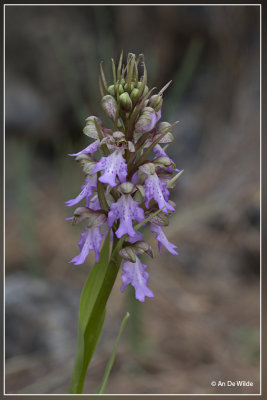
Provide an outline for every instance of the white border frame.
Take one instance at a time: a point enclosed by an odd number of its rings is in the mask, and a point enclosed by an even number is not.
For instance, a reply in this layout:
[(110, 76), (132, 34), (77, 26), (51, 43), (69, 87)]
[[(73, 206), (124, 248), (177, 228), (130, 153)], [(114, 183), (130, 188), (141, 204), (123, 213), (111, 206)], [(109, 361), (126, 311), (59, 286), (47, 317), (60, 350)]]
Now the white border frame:
[[(6, 7), (21, 6), (51, 6), (84, 6), (82, 7), (94, 6), (161, 6), (165, 7), (170, 6), (207, 6), (211, 7), (220, 6), (251, 6), (260, 7), (260, 80), (260, 393), (229, 393), (189, 394), (122, 394), (107, 394), (95, 395), (96, 396), (171, 396), (253, 396), (262, 396), (262, 4), (258, 3), (254, 4), (205, 4), (207, 3), (199, 4), (132, 4), (46, 4), (28, 4), (4, 4), (3, 21), (3, 181), (4, 185), (3, 190), (3, 396), (76, 396), (78, 394), (26, 394), (15, 394), (5, 393), (5, 13)], [(77, 396), (93, 396), (95, 394), (80, 394)]]

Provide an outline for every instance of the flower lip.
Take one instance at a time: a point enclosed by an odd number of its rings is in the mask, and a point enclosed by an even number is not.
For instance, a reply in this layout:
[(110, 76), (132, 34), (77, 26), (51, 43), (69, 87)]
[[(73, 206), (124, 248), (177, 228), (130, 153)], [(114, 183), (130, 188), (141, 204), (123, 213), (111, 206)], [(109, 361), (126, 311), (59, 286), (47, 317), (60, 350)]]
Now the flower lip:
[(163, 245), (170, 253), (174, 255), (178, 255), (178, 253), (175, 249), (178, 247), (176, 246), (170, 242), (169, 242), (162, 229), (159, 225), (153, 222), (151, 223), (150, 224), (150, 228), (151, 232), (156, 233), (156, 238), (158, 241), (158, 246), (160, 254), (161, 252), (161, 245)]
[(95, 173), (99, 171), (105, 171), (99, 179), (102, 183), (106, 183), (113, 187), (117, 185), (116, 180), (115, 181), (117, 175), (120, 181), (125, 183), (127, 175), (127, 165), (125, 160), (123, 156), (124, 149), (116, 149), (113, 153), (106, 157), (102, 157), (99, 162), (95, 166), (93, 172)]
[(120, 218), (120, 225), (116, 232), (116, 237), (121, 238), (124, 234), (128, 234), (131, 237), (135, 237), (136, 233), (133, 227), (132, 222), (134, 220), (141, 222), (145, 219), (144, 217), (144, 213), (143, 209), (139, 207), (139, 202), (133, 200), (130, 194), (126, 194), (128, 195), (123, 195), (118, 199), (116, 203), (111, 203), (110, 210), (108, 214), (108, 226), (111, 227), (116, 220)]
[(144, 263), (143, 265), (137, 256), (135, 264), (128, 261), (124, 263), (122, 268), (123, 272), (121, 276), (122, 280), (121, 291), (123, 292), (126, 286), (130, 284), (134, 287), (135, 291), (135, 298), (141, 302), (145, 302), (145, 297), (154, 297), (153, 293), (147, 286), (149, 275), (146, 269), (147, 267)]
[(75, 263), (73, 264), (78, 265), (83, 264), (91, 249), (95, 252), (96, 261), (99, 261), (99, 254), (101, 242), (102, 242), (103, 234), (101, 233), (100, 226), (93, 226), (89, 228), (85, 228), (85, 230), (81, 235), (80, 240), (78, 244), (80, 249), (80, 254), (73, 258), (70, 262)]

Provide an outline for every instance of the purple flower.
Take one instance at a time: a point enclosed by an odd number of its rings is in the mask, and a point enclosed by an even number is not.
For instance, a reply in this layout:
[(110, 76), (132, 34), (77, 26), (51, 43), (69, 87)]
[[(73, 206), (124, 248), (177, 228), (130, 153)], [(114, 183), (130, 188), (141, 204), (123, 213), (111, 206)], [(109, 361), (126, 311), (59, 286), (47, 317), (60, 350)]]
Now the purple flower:
[(137, 183), (138, 179), (138, 172), (136, 171), (133, 175), (131, 179), (131, 182), (135, 184)]
[[(156, 157), (164, 157), (168, 158), (174, 165), (174, 161), (170, 158), (159, 144), (157, 144), (153, 149), (153, 150), (156, 154)], [(170, 166), (168, 167), (167, 168), (168, 172), (172, 173), (171, 172), (173, 171), (180, 172), (180, 170), (171, 166)]]
[(90, 198), (87, 198), (87, 202), (86, 206), (91, 209), (94, 210), (99, 210), (101, 208), (100, 205), (98, 197), (98, 194), (97, 193), (93, 194)]
[(135, 231), (135, 236), (131, 237), (128, 238), (128, 242), (132, 243), (133, 244), (138, 241), (142, 240), (144, 235), (144, 234), (138, 231)]
[(148, 176), (145, 182), (145, 204), (146, 208), (149, 208), (149, 203), (152, 198), (158, 203), (159, 208), (165, 207), (162, 211), (168, 214), (168, 210), (172, 211), (176, 210), (167, 202), (169, 194), (169, 192), (166, 188), (166, 183), (165, 183), (161, 181), (156, 173), (148, 174), (150, 173), (146, 172)]
[(103, 175), (99, 179), (100, 182), (106, 183), (113, 187), (117, 185), (115, 178), (117, 174), (118, 175), (120, 182), (125, 182), (127, 174), (127, 165), (125, 160), (122, 154), (123, 154), (121, 150), (115, 150), (113, 153), (106, 157), (102, 157), (99, 162), (95, 166), (93, 172), (96, 173), (96, 172), (104, 170)]
[(80, 240), (78, 243), (80, 250), (80, 254), (73, 258), (70, 262), (72, 262), (76, 265), (78, 265), (83, 264), (91, 249), (95, 251), (95, 257), (97, 262), (99, 259), (99, 251), (103, 236), (100, 230), (100, 225), (96, 225), (90, 228), (85, 228), (85, 230), (81, 235)]
[(100, 140), (96, 140), (84, 149), (77, 153), (69, 154), (71, 156), (78, 156), (82, 154), (92, 154), (97, 151), (100, 145)]
[(161, 111), (160, 109), (157, 113), (153, 108), (149, 107), (145, 107), (135, 125), (135, 133), (138, 134), (142, 134), (151, 131), (155, 126), (161, 117)]
[(160, 254), (161, 252), (161, 245), (163, 245), (171, 254), (176, 255), (178, 254), (174, 249), (178, 247), (176, 246), (170, 242), (169, 242), (162, 229), (160, 226), (154, 223), (152, 223), (151, 222), (150, 227), (151, 232), (156, 233), (156, 238), (158, 241), (158, 246)]
[(88, 176), (86, 179), (86, 183), (81, 188), (82, 190), (80, 194), (74, 199), (70, 200), (64, 203), (68, 206), (72, 206), (78, 203), (84, 198), (86, 197), (88, 204), (89, 198), (93, 193), (93, 192), (97, 185), (97, 180), (95, 175), (93, 176)]
[(156, 157), (166, 157), (170, 159), (172, 161), (168, 156), (161, 146), (158, 144), (153, 148), (153, 152), (157, 153), (156, 154)]
[(145, 270), (147, 266), (141, 263), (137, 256), (135, 264), (128, 261), (124, 263), (122, 268), (123, 272), (121, 276), (122, 280), (121, 291), (123, 292), (126, 286), (130, 283), (135, 289), (135, 298), (141, 302), (144, 302), (145, 296), (150, 297), (154, 297), (153, 293), (147, 286), (149, 275)]
[(135, 201), (129, 194), (127, 195), (122, 195), (116, 203), (111, 203), (110, 210), (108, 214), (108, 226), (111, 227), (116, 219), (120, 219), (120, 225), (116, 233), (116, 237), (121, 238), (125, 233), (132, 237), (136, 237), (136, 232), (133, 228), (132, 223), (133, 220), (137, 220), (139, 223), (145, 219), (144, 212), (142, 208), (138, 207), (139, 202)]

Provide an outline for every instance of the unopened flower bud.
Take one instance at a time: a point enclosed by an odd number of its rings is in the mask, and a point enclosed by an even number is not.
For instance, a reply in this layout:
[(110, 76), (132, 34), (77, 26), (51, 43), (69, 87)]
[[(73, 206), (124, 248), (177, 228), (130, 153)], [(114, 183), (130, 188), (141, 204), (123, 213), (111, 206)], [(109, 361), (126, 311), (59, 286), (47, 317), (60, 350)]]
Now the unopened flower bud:
[(132, 102), (130, 97), (128, 93), (126, 92), (124, 92), (124, 93), (120, 95), (120, 103), (123, 110), (127, 112), (131, 111), (132, 107)]
[[(148, 93), (149, 89), (147, 85), (145, 85), (142, 95), (146, 95)], [(140, 89), (142, 85), (142, 82), (138, 82), (137, 84), (137, 88)]]
[(138, 241), (133, 244), (125, 246), (123, 249), (121, 249), (119, 253), (123, 259), (124, 259), (131, 262), (135, 262), (136, 260), (136, 253), (142, 254), (146, 254), (153, 258), (153, 253), (152, 248), (147, 242), (143, 241)]
[(108, 88), (108, 93), (114, 97), (116, 97), (116, 90), (118, 90), (120, 95), (121, 94), (124, 92), (123, 86), (120, 84), (115, 86), (114, 85), (110, 85)]
[(172, 165), (174, 165), (174, 164), (170, 158), (168, 157), (160, 157), (156, 158), (153, 162), (156, 166), (168, 167)]
[(98, 133), (96, 128), (95, 121), (96, 120), (98, 124), (101, 128), (103, 127), (103, 123), (100, 118), (93, 116), (91, 116), (86, 119), (86, 125), (83, 130), (83, 133), (91, 138), (96, 139), (98, 139)]
[(117, 108), (117, 103), (115, 99), (111, 95), (107, 95), (102, 98), (101, 103), (104, 110), (108, 117), (114, 121), (115, 119)]
[(150, 107), (145, 107), (142, 111), (141, 115), (140, 116), (135, 125), (135, 132), (138, 133), (143, 133), (151, 131), (155, 126), (157, 122), (158, 118), (156, 114), (154, 109)]
[(79, 155), (74, 159), (82, 165), (83, 162), (93, 161), (93, 158), (90, 156), (86, 154), (81, 154)]
[(143, 92), (143, 95), (146, 95), (148, 93), (149, 89), (147, 85), (146, 84)]
[(129, 93), (135, 88), (135, 84), (136, 83), (132, 82), (129, 84), (126, 83), (124, 86), (124, 90), (128, 92)]
[(140, 96), (139, 89), (135, 88), (131, 91), (131, 92), (130, 96), (134, 104), (135, 103), (138, 101), (138, 100)]
[(166, 132), (170, 130), (171, 126), (171, 124), (167, 122), (160, 122), (158, 125), (157, 129), (158, 133), (162, 133), (161, 134)]
[(120, 83), (118, 87), (119, 93), (120, 94), (122, 94), (124, 91), (123, 85), (121, 84)]
[(147, 163), (139, 167), (140, 171), (146, 174), (151, 175), (155, 173), (155, 166), (154, 164), (150, 162), (151, 163)]
[(151, 97), (149, 101), (149, 106), (153, 108), (155, 111), (159, 111), (161, 109), (163, 101), (162, 96), (158, 95), (155, 95), (151, 96)]
[(167, 122), (160, 122), (157, 126), (157, 133), (161, 135), (164, 133), (166, 133), (164, 137), (161, 139), (159, 143), (169, 143), (173, 141), (174, 139), (173, 135), (172, 134), (169, 130), (171, 129), (171, 124), (170, 124)]
[(95, 169), (96, 162), (94, 161), (89, 161), (91, 162), (84, 163), (82, 167), (82, 169), (85, 175), (92, 175), (93, 173), (94, 167)]
[[(156, 215), (156, 216), (152, 218), (151, 222), (153, 222), (157, 224), (157, 225), (164, 226), (168, 226), (169, 224), (169, 219), (167, 214), (162, 212), (160, 212), (160, 213)], [(148, 215), (145, 216), (148, 217)]]
[(115, 89), (114, 85), (110, 85), (108, 88), (108, 93), (114, 97), (115, 97)]
[(153, 258), (153, 253), (152, 248), (147, 242), (143, 241), (136, 241), (132, 246), (133, 250), (138, 253), (141, 254), (146, 254)]
[(124, 259), (131, 262), (135, 263), (136, 261), (136, 256), (131, 246), (127, 246), (123, 248), (119, 251), (120, 256)]
[(78, 207), (74, 212), (74, 223), (76, 223), (80, 222), (85, 219), (88, 219), (88, 228), (89, 226), (91, 227), (97, 225), (101, 225), (106, 222), (107, 219), (106, 215), (99, 211), (96, 211), (91, 209), (87, 207)]
[(92, 174), (96, 163), (93, 158), (85, 154), (81, 154), (74, 159), (79, 163), (83, 170), (83, 171), (86, 175), (91, 174)]
[(160, 141), (159, 143), (169, 143), (173, 141), (174, 139), (174, 138), (171, 132), (167, 132), (164, 136)]

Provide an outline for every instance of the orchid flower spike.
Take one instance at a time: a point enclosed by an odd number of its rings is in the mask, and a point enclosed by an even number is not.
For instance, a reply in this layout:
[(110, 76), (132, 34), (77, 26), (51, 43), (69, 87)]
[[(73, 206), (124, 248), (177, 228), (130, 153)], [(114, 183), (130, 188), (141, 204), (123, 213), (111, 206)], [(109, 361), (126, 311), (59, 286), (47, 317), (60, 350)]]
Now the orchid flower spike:
[[(163, 231), (163, 226), (167, 226), (169, 217), (175, 210), (175, 204), (170, 199), (170, 192), (181, 173), (162, 146), (175, 140), (171, 131), (176, 123), (161, 122), (163, 94), (171, 82), (168, 82), (159, 92), (151, 94), (155, 88), (149, 89), (147, 82), (147, 72), (143, 55), (136, 56), (130, 53), (124, 66), (122, 53), (117, 68), (112, 60), (113, 83), (108, 85), (102, 67), (99, 82), (102, 108), (110, 121), (111, 127), (105, 126), (101, 119), (96, 116), (86, 118), (83, 132), (89, 139), (87, 148), (72, 154), (81, 166), (85, 175), (85, 182), (79, 194), (73, 199), (66, 202), (66, 206), (73, 206), (85, 200), (85, 205), (78, 208), (74, 213), (74, 217), (68, 219), (75, 223), (82, 222), (86, 224), (78, 245), (81, 252), (70, 261), (76, 265), (83, 264), (91, 250), (98, 262), (101, 245), (110, 229), (113, 240), (124, 240), (119, 254), (123, 260), (121, 292), (130, 284), (134, 287), (136, 299), (142, 302), (148, 297), (155, 297), (148, 285), (149, 274), (146, 265), (141, 262), (139, 256), (145, 254), (153, 256), (152, 248), (143, 238), (142, 228), (148, 223), (158, 243), (159, 253), (163, 245), (172, 255), (177, 255), (177, 246), (169, 241)], [(143, 66), (143, 71), (140, 75), (139, 64)]]

